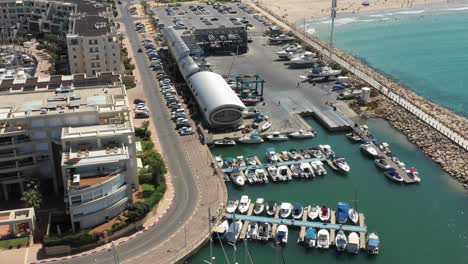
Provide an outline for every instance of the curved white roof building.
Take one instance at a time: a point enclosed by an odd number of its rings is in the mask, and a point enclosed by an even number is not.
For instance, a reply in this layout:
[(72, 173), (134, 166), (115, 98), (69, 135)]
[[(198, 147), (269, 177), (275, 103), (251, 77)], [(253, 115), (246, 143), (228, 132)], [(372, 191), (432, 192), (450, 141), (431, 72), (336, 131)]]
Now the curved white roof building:
[(200, 110), (208, 123), (212, 127), (235, 126), (240, 124), (242, 120), (242, 112), (246, 107), (222, 77), (221, 75), (208, 71), (204, 71), (193, 74), (188, 80), (187, 83), (199, 106)]
[(214, 128), (219, 127), (232, 127), (240, 125), (242, 120), (242, 112), (246, 107), (226, 82), (221, 75), (208, 71), (201, 71), (197, 64), (190, 55), (190, 50), (180, 36), (176, 32), (173, 27), (169, 27), (164, 30), (164, 35), (169, 51), (177, 64), (180, 72), (196, 100), (203, 116), (209, 126)]

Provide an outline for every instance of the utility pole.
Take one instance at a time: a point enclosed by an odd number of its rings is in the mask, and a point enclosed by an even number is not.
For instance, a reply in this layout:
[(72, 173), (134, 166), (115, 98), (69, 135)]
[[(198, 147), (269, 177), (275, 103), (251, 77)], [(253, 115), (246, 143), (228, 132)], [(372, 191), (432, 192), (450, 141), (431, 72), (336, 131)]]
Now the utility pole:
[(329, 50), (329, 56), (330, 60), (329, 62), (331, 65), (332, 59), (333, 40), (334, 24), (334, 23), (336, 15), (337, 0), (332, 0), (331, 15), (332, 22), (331, 27), (330, 45)]
[(112, 240), (111, 244), (113, 253), (114, 260), (114, 264), (120, 264), (119, 258), (116, 251), (114, 242)]

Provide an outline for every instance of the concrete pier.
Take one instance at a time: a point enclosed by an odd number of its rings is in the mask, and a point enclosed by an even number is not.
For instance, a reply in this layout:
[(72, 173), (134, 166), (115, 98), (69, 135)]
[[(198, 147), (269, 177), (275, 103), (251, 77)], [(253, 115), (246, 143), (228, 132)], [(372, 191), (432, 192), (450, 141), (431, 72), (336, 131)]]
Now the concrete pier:
[[(360, 248), (365, 250), (366, 246), (366, 232), (361, 232), (359, 233), (360, 237)], [(364, 227), (365, 225), (365, 217), (363, 213), (359, 213), (359, 226)]]
[[(300, 231), (299, 237), (299, 241), (303, 242), (306, 234), (306, 228), (305, 226), (301, 226)], [(303, 212), (302, 221), (305, 222), (307, 221), (308, 215), (308, 207), (304, 207)]]
[[(333, 245), (335, 244), (335, 229), (330, 229), (330, 244)], [(333, 210), (331, 210), (331, 216), (330, 223), (334, 225), (336, 225), (336, 218), (335, 211)]]
[[(299, 164), (303, 162), (309, 162), (320, 160), (318, 161), (323, 161), (326, 159), (324, 158), (312, 158), (308, 159), (305, 159), (279, 162), (272, 164), (258, 164), (253, 166), (249, 166), (237, 167), (236, 168), (242, 171), (249, 169), (254, 169), (267, 168), (273, 165), (278, 166), (282, 166), (284, 165), (289, 167), (290, 165), (295, 164)], [(234, 169), (232, 168), (225, 168), (221, 170), (224, 173), (229, 173)]]
[[(245, 221), (243, 224), (243, 226), (240, 233), (239, 239), (244, 240), (246, 237), (248, 229), (248, 227), (250, 223), (250, 221)], [(252, 201), (251, 203), (248, 210), (247, 214), (248, 216), (252, 215), (255, 204)]]

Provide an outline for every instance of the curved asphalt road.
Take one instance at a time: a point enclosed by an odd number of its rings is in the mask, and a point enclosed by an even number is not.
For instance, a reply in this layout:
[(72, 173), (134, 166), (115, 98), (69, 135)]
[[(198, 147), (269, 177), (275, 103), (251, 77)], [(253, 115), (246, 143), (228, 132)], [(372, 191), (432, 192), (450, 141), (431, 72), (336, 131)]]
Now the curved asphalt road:
[[(157, 87), (157, 81), (154, 74), (148, 66), (147, 58), (145, 53), (138, 53), (137, 50), (141, 45), (137, 34), (134, 30), (133, 18), (129, 15), (125, 6), (120, 5), (121, 19), (119, 21), (125, 24), (127, 36), (131, 43), (131, 48), (136, 57), (134, 59), (140, 71), (140, 78), (138, 81), (142, 82), (143, 87), (151, 115), (151, 119), (157, 127), (157, 133), (160, 140), (166, 162), (171, 175), (175, 194), (172, 206), (168, 210), (162, 218), (152, 227), (138, 236), (116, 247), (120, 261), (123, 262), (127, 259), (138, 256), (160, 244), (164, 243), (167, 238), (184, 225), (179, 222), (186, 222), (195, 209), (198, 199), (198, 192), (197, 185), (194, 179), (193, 172), (189, 164), (185, 153), (179, 140), (179, 136), (174, 129), (167, 110)], [(105, 250), (97, 253), (71, 259), (61, 262), (64, 263), (84, 264), (95, 263), (114, 263), (112, 251)]]

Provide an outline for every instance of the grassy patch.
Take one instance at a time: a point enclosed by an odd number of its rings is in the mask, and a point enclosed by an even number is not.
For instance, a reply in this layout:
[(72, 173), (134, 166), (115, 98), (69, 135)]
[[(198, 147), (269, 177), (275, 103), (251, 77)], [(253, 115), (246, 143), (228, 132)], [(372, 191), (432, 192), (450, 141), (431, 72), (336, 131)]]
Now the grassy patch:
[(8, 249), (20, 247), (27, 246), (29, 241), (29, 237), (23, 237), (19, 238), (16, 238), (4, 240), (0, 240), (0, 248)]
[(134, 82), (126, 82), (128, 83), (124, 83), (124, 84), (126, 88), (127, 89), (131, 89), (136, 87), (136, 83)]

